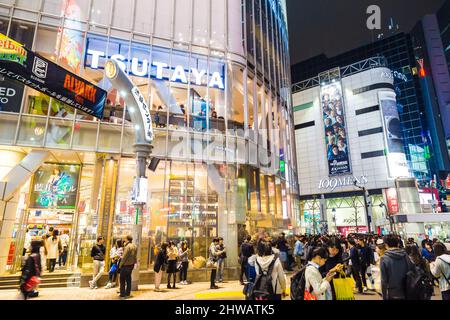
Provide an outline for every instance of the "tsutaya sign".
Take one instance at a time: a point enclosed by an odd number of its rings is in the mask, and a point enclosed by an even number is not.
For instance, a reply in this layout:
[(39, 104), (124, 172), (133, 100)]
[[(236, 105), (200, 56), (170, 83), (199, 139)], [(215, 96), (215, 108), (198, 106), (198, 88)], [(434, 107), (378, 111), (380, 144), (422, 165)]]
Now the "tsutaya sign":
[[(104, 69), (104, 60), (111, 59), (117, 61), (120, 68), (134, 76), (148, 78), (150, 72), (150, 77), (161, 80), (165, 80), (187, 84), (189, 80), (193, 84), (201, 86), (208, 86), (212, 88), (224, 89), (224, 64), (215, 62), (213, 70), (207, 71), (207, 57), (196, 55), (191, 60), (191, 67), (175, 61), (183, 61), (187, 60), (185, 64), (189, 64), (189, 58), (186, 58), (186, 54), (179, 51), (172, 50), (172, 55), (177, 55), (177, 59), (173, 58), (172, 61), (173, 66), (171, 68), (168, 63), (170, 56), (170, 49), (153, 46), (154, 54), (150, 55), (151, 47), (139, 44), (131, 48), (129, 57), (127, 48), (129, 44), (121, 44), (119, 40), (111, 40), (108, 49), (108, 53), (105, 52), (106, 48), (107, 39), (101, 36), (88, 34), (85, 62), (85, 66), (94, 69)], [(149, 60), (152, 55), (152, 61)]]
[(318, 188), (328, 190), (328, 189), (332, 192), (337, 188), (341, 187), (345, 187), (354, 185), (354, 181), (356, 181), (358, 185), (363, 184), (363, 185), (368, 183), (368, 180), (366, 176), (362, 176), (358, 178), (357, 177), (349, 176), (344, 176), (342, 177), (328, 178), (320, 180)]

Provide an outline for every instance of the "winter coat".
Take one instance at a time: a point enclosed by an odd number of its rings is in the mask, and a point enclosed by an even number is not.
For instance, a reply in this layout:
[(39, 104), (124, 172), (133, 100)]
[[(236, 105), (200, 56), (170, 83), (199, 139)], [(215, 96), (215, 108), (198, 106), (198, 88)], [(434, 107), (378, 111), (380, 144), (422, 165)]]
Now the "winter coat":
[[(450, 254), (445, 254), (438, 257), (435, 262), (430, 263), (430, 268), (431, 272), (435, 277), (439, 279), (439, 285), (441, 292), (450, 290)], [(444, 278), (447, 277), (448, 281)]]
[(59, 253), (61, 246), (60, 242), (58, 237), (57, 236), (54, 240), (53, 237), (50, 237), (46, 240), (48, 253), (46, 258), (49, 259), (56, 259), (59, 257)]
[(406, 275), (413, 264), (408, 255), (404, 249), (395, 249), (393, 250), (388, 250), (381, 259), (380, 265), (382, 294), (384, 300), (406, 300)]
[(157, 254), (154, 266), (154, 272), (158, 273), (159, 271), (160, 273), (161, 268), (163, 265), (163, 264), (167, 262), (167, 256), (165, 251), (160, 249)]
[(276, 259), (273, 267), (272, 274), (272, 286), (274, 290), (275, 294), (282, 294), (286, 289), (286, 285), (287, 283), (285, 274), (280, 260), (273, 255), (264, 256), (263, 257), (259, 256), (256, 259), (255, 267), (257, 275), (261, 273), (260, 268), (265, 271), (267, 271), (270, 265), (274, 259)]

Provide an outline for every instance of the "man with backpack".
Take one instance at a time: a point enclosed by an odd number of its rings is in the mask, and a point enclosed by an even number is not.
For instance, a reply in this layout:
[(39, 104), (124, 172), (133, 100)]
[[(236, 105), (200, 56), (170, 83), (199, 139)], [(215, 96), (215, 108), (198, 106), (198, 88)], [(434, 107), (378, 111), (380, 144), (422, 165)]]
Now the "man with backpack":
[(399, 240), (397, 236), (393, 235), (386, 235), (383, 239), (387, 250), (382, 258), (380, 263), (381, 279), (381, 283), (383, 300), (407, 300), (407, 273), (412, 270), (412, 263), (408, 255), (404, 249), (399, 248)]
[(258, 255), (255, 262), (256, 276), (254, 284), (251, 290), (250, 295), (253, 300), (282, 300), (282, 297), (286, 296), (286, 277), (280, 259), (274, 256), (271, 243), (267, 241), (260, 240), (257, 247)]

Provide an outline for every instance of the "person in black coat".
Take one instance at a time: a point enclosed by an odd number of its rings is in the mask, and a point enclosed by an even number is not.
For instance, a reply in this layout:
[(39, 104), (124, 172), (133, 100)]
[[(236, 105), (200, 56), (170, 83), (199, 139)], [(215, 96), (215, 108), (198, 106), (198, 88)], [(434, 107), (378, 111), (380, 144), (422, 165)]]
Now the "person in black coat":
[(33, 276), (40, 277), (42, 271), (41, 266), (40, 248), (42, 244), (42, 241), (31, 241), (31, 253), (26, 259), (21, 271), (22, 273), (20, 279), (20, 290), (25, 300), (31, 297), (38, 295), (37, 288), (33, 288), (31, 291), (27, 291), (25, 287), (26, 284)]
[(162, 243), (159, 249), (156, 257), (154, 266), (155, 278), (155, 287), (154, 291), (156, 292), (160, 292), (161, 291), (159, 287), (161, 282), (163, 271), (165, 271), (167, 262), (167, 251), (168, 243)]
[(245, 274), (247, 281), (249, 280), (248, 269), (247, 271), (248, 265), (248, 259), (255, 253), (253, 244), (251, 242), (251, 237), (252, 236), (248, 235), (244, 243), (241, 244), (240, 251), (240, 263), (241, 267), (240, 276), (240, 284), (244, 286), (243, 275)]
[[(326, 277), (329, 272), (337, 266), (338, 266), (341, 271), (343, 268), (343, 249), (339, 239), (333, 238), (328, 241), (326, 245), (329, 255), (329, 256), (325, 264), (321, 267), (319, 269), (322, 275), (322, 277)], [(333, 282), (330, 282), (333, 300), (336, 300), (336, 294), (334, 288)], [(334, 278), (339, 278), (340, 274), (336, 274)]]
[(356, 246), (356, 241), (352, 238), (348, 240), (349, 247), (350, 249), (350, 260), (352, 265), (351, 266), (352, 275), (355, 281), (355, 283), (359, 293), (363, 293), (363, 288), (361, 279), (360, 274), (361, 270), (360, 257), (358, 249)]

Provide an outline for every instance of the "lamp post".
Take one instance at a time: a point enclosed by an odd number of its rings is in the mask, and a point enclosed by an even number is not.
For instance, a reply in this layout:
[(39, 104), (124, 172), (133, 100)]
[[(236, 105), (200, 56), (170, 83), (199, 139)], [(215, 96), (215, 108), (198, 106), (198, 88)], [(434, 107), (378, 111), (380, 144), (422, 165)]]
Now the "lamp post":
[(395, 232), (393, 223), (392, 216), (389, 212), (387, 207), (383, 202), (379, 205), (382, 209), (384, 206), (386, 219), (390, 220), (389, 221), (391, 232)]
[(338, 232), (338, 231), (336, 223), (336, 210), (334, 207), (332, 210), (333, 222), (335, 230), (335, 234), (339, 233)]
[(369, 207), (369, 203), (368, 203), (366, 190), (365, 186), (359, 186), (357, 181), (355, 178), (353, 185), (354, 183), (354, 186), (362, 190), (363, 191), (364, 207), (368, 225), (368, 230), (370, 234), (372, 231), (371, 225), (372, 223), (368, 208)]

